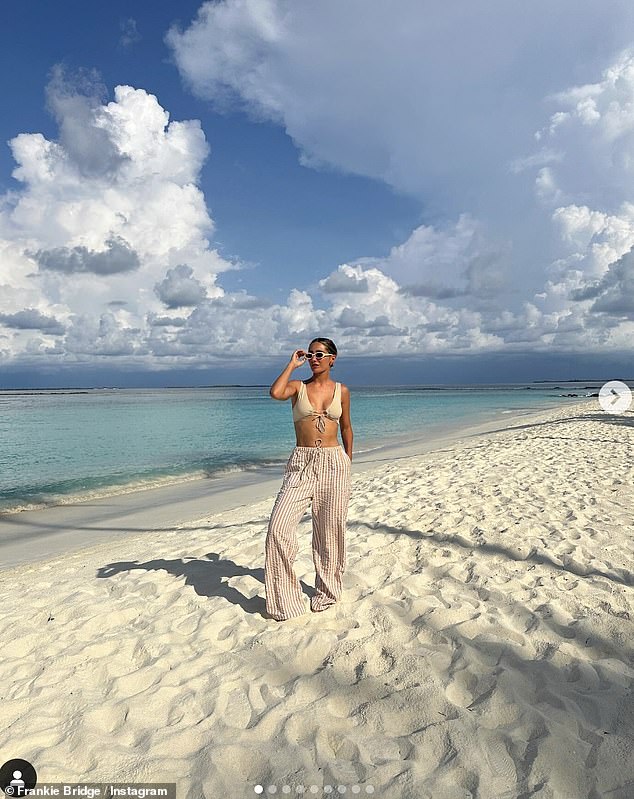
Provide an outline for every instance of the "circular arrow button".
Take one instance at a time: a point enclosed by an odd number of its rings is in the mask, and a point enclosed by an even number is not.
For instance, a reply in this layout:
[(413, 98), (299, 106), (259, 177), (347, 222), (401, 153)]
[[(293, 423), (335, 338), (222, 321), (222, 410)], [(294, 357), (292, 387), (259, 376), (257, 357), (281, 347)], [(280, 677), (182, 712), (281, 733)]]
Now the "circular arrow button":
[(603, 410), (608, 413), (621, 414), (627, 411), (630, 407), (632, 403), (632, 393), (629, 387), (623, 381), (614, 380), (606, 383), (602, 386), (599, 392), (599, 402)]

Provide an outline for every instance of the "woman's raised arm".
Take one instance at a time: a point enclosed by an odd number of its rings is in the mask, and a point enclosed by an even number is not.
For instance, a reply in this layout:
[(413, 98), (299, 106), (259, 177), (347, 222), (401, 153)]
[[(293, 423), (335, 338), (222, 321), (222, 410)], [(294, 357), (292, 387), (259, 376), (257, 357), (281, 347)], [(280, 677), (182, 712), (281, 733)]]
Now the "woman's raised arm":
[(293, 371), (305, 362), (304, 351), (300, 349), (295, 351), (286, 367), (273, 383), (270, 388), (269, 392), (270, 396), (274, 399), (283, 401), (288, 399), (296, 393), (297, 389), (295, 385), (289, 385), (289, 378)]

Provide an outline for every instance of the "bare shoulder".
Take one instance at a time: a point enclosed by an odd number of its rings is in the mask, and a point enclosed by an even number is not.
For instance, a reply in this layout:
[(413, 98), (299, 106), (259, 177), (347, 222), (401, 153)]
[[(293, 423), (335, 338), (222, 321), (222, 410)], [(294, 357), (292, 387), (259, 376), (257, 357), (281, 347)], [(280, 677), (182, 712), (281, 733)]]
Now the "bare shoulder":
[(345, 384), (341, 383), (340, 385), (341, 389), (341, 396), (347, 398), (349, 398), (350, 394), (350, 392), (348, 388)]
[(288, 400), (290, 398), (294, 398), (298, 396), (299, 389), (302, 381), (296, 380), (289, 380), (286, 385), (283, 391), (273, 393), (269, 392), (271, 397), (277, 400), (284, 401)]
[(287, 385), (292, 391), (291, 397), (294, 399), (298, 394), (301, 387), (304, 381), (296, 379), (289, 381)]

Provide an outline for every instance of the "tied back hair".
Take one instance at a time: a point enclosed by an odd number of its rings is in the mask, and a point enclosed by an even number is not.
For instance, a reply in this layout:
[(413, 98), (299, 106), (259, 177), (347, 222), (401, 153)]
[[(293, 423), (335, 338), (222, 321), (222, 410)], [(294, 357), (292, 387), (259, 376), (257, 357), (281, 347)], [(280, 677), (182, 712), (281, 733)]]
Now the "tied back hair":
[(315, 338), (311, 341), (309, 346), (315, 343), (320, 343), (324, 345), (327, 349), (328, 353), (337, 356), (337, 347), (331, 339), (322, 337), (317, 337), (319, 338)]

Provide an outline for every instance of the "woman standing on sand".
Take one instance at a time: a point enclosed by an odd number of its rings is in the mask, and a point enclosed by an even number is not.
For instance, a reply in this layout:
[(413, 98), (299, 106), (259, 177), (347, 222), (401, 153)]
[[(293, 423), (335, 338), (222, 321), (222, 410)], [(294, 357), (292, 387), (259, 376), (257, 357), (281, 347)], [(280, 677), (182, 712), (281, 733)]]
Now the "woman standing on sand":
[[(329, 378), (337, 355), (337, 348), (329, 338), (314, 338), (307, 351), (296, 350), (284, 370), (271, 385), (270, 397), (282, 401), (292, 398), (296, 445), (287, 463), (282, 484), (270, 517), (265, 546), (265, 577), (266, 609), (271, 618), (282, 621), (305, 613), (302, 589), (293, 568), (298, 549), (296, 528), (308, 506), (312, 501), (312, 554), (316, 572), (315, 593), (310, 602), (312, 612), (323, 611), (340, 599), (346, 556), (345, 532), (350, 492), (353, 434), (350, 417), (350, 394), (347, 387)], [(312, 377), (308, 381), (289, 380), (291, 373), (307, 361), (312, 371)], [(337, 442), (337, 426), (341, 429), (343, 448)]]

